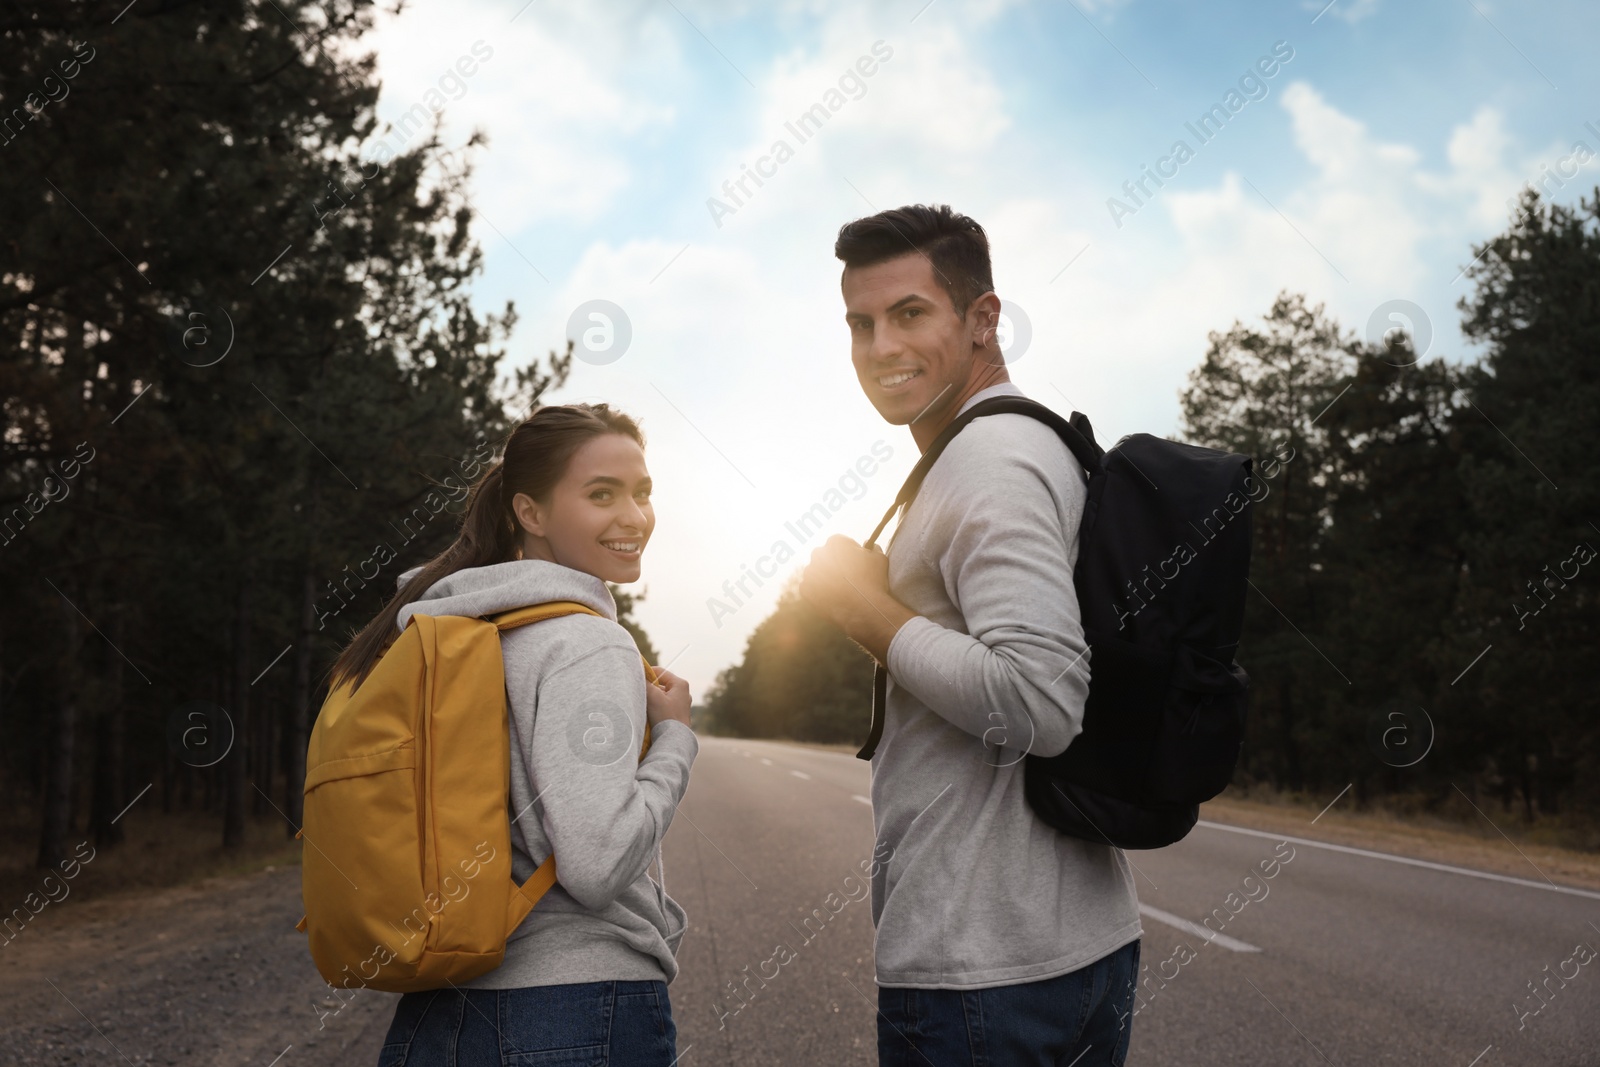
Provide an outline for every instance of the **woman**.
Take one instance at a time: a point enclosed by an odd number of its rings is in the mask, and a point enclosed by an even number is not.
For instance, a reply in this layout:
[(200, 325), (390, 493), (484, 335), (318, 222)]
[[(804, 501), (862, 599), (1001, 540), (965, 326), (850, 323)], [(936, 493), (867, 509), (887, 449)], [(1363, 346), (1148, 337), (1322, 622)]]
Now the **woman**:
[[(507, 631), (501, 639), (510, 710), (513, 877), (522, 882), (554, 851), (558, 881), (511, 936), (502, 966), (467, 983), (402, 996), (382, 1050), (379, 1067), (565, 1062), (669, 1067), (674, 1062), (676, 1033), (667, 994), (687, 917), (647, 871), (686, 787), (699, 744), (689, 727), (690, 694), (685, 680), (662, 671), (655, 686), (647, 683), (635, 644), (620, 624), (606, 582), (634, 583), (655, 522), (641, 431), (631, 418), (602, 404), (543, 407), (514, 429), (497, 464), (472, 488), (459, 537), (441, 556), (400, 576), (400, 591), (347, 648), (333, 668), (333, 684), (364, 676), (412, 614), (476, 616), (548, 601), (575, 601), (601, 613), (569, 615)], [(642, 759), (638, 755), (648, 722), (652, 744)]]

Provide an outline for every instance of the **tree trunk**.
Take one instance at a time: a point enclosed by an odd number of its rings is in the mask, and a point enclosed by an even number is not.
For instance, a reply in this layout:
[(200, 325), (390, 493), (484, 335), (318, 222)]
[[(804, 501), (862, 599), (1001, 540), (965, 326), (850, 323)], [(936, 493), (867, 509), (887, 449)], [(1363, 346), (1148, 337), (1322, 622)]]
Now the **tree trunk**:
[(1292, 683), (1287, 678), (1279, 684), (1279, 706), (1286, 779), (1287, 788), (1291, 791), (1298, 791), (1302, 788), (1301, 765), (1297, 746), (1293, 734), (1293, 716)]
[(314, 643), (315, 597), (316, 581), (308, 559), (303, 576), (300, 631), (296, 645), (294, 679), (287, 732), (288, 738), (285, 768), (285, 811), (290, 823), (285, 832), (292, 837), (302, 822), (306, 748), (311, 717), (311, 678)]
[(75, 737), (79, 714), (79, 654), (82, 642), (80, 615), (64, 594), (58, 603), (65, 629), (66, 644), (60, 676), (61, 682), (49, 742), (46, 782), (37, 865), (42, 868), (53, 867), (67, 857), (67, 838), (72, 831), (72, 803), (75, 783), (74, 776)]
[(1530, 822), (1534, 820), (1536, 812), (1534, 793), (1534, 777), (1537, 767), (1537, 756), (1531, 753), (1525, 753), (1522, 762), (1520, 781), (1524, 812), (1523, 817), (1524, 821)]
[[(0, 735), (7, 736), (14, 736), (6, 721), (9, 705), (5, 671), (4, 642), (3, 633), (0, 633)], [(0, 768), (9, 771), (9, 767), (0, 762)]]
[(224, 761), (224, 805), (223, 848), (235, 848), (244, 845), (250, 772), (249, 752), (251, 739), (249, 707), (249, 600), (250, 580), (247, 570), (240, 571), (234, 630), (231, 706), (228, 711), (233, 723), (233, 737), (232, 748)]
[[(126, 801), (124, 779), (125, 695), (125, 662), (119, 653), (110, 658), (110, 682), (107, 705), (96, 715), (95, 766), (90, 814), (90, 827), (97, 847), (111, 847), (121, 842), (125, 836), (121, 825), (112, 821), (120, 814)], [(126, 605), (118, 604), (112, 620), (112, 640), (114, 651), (124, 647)]]
[(162, 751), (161, 788), (161, 802), (163, 814), (170, 814), (174, 809), (174, 797), (176, 785), (176, 773), (177, 759), (169, 744), (163, 747)]
[(270, 680), (261, 678), (262, 691), (253, 691), (257, 681), (252, 681), (255, 733), (252, 750), (253, 781), (260, 787), (252, 791), (252, 812), (258, 818), (266, 816), (270, 808), (274, 752), (272, 742), (276, 705), (275, 688)]

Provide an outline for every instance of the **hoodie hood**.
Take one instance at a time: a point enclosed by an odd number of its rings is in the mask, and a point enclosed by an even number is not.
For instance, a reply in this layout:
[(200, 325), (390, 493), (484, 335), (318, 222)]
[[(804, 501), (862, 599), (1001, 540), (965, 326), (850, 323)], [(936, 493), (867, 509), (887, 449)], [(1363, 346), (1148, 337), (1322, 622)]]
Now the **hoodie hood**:
[[(397, 629), (403, 632), (412, 614), (465, 616), (474, 617), (551, 601), (570, 600), (587, 606), (615, 623), (617, 617), (615, 603), (605, 583), (595, 576), (544, 560), (520, 560), (461, 569), (439, 580), (417, 598), (398, 609)], [(422, 568), (417, 566), (399, 575), (397, 587), (402, 589)]]

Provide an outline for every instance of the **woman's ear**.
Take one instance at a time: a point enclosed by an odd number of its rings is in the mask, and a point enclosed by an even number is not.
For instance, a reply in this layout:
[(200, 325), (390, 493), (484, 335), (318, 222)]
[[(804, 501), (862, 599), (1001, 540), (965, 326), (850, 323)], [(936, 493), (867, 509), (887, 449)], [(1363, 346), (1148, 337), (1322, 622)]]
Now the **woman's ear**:
[(539, 537), (545, 536), (544, 526), (546, 521), (545, 509), (527, 493), (516, 493), (512, 501), (512, 509), (519, 526), (527, 533)]

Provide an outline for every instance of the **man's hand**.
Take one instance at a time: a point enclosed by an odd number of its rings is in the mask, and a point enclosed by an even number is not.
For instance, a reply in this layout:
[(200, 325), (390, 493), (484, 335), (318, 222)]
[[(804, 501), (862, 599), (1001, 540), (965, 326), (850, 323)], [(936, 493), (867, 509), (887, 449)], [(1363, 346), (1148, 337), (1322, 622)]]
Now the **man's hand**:
[(894, 598), (888, 590), (888, 559), (878, 547), (866, 548), (841, 535), (835, 535), (814, 551), (802, 577), (800, 593), (803, 598), (882, 664), (887, 665), (888, 647), (901, 626), (916, 614)]

